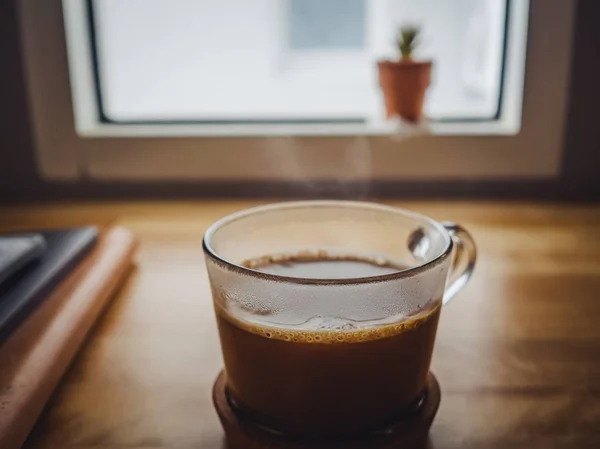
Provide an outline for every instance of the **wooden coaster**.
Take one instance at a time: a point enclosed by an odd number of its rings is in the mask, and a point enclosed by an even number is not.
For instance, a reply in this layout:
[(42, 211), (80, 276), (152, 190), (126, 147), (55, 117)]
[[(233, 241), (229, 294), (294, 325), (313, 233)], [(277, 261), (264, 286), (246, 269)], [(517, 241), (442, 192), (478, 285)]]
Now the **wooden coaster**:
[(409, 449), (425, 447), (428, 432), (439, 406), (441, 397), (439, 384), (433, 374), (429, 373), (426, 389), (422, 403), (415, 413), (385, 430), (362, 439), (342, 442), (326, 442), (328, 443), (294, 441), (256, 425), (246, 420), (242, 420), (235, 414), (228, 401), (226, 391), (226, 376), (223, 370), (216, 379), (213, 389), (213, 401), (225, 433), (229, 449), (349, 449)]

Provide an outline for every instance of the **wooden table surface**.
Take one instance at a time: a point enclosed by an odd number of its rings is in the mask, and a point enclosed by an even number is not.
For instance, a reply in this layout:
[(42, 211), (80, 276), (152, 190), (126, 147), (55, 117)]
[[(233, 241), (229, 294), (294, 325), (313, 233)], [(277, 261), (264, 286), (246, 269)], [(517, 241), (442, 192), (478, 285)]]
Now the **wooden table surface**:
[[(470, 229), (479, 245), (479, 263), (469, 286), (443, 310), (432, 367), (442, 385), (442, 404), (429, 436), (431, 448), (600, 448), (600, 207), (539, 204), (479, 203), (396, 203), (436, 218), (457, 221)], [(5, 229), (118, 223), (131, 229), (139, 236), (138, 268), (93, 333), (63, 381), (25, 446), (30, 449), (69, 448), (141, 449), (160, 448), (222, 448), (222, 432), (211, 404), (210, 389), (222, 363), (201, 247), (202, 232), (215, 219), (256, 202), (208, 202), (80, 204), (0, 208), (0, 226)]]

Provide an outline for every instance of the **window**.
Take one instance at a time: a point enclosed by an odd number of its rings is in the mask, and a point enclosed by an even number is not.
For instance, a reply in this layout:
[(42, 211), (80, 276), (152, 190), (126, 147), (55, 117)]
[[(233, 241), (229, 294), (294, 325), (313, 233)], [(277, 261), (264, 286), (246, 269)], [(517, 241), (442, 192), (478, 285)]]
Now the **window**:
[[(464, 121), (442, 116), (428, 123), (424, 134), (396, 128), (394, 123), (373, 121), (344, 123), (316, 122), (311, 110), (311, 123), (201, 123), (195, 110), (186, 123), (174, 123), (166, 119), (180, 116), (161, 108), (153, 119), (131, 115), (132, 121), (109, 123), (100, 118), (93, 48), (96, 52), (103, 97), (107, 94), (106, 66), (99, 61), (108, 48), (102, 45), (102, 32), (89, 26), (100, 18), (95, 10), (94, 21), (89, 20), (88, 0), (19, 0), (19, 16), (33, 136), (39, 168), (44, 178), (64, 181), (80, 179), (108, 182), (183, 181), (218, 182), (217, 187), (233, 180), (304, 182), (357, 182), (409, 182), (549, 179), (560, 173), (576, 11), (576, 2), (536, 0), (510, 0), (506, 12), (499, 84), (500, 113), (497, 118)], [(278, 71), (293, 79), (311, 80), (306, 75), (318, 73), (322, 78), (335, 59), (334, 68), (347, 64), (341, 84), (357, 74), (351, 68), (361, 45), (359, 24), (344, 39), (323, 37), (289, 44), (292, 26), (301, 36), (306, 25), (287, 20), (292, 3), (272, 1), (269, 11), (277, 21)], [(469, 80), (466, 96), (480, 96), (495, 80), (484, 63), (491, 53), (479, 50), (458, 78)], [(375, 2), (365, 0), (364, 45), (373, 45), (369, 32), (375, 17), (370, 11)], [(456, 8), (444, 10), (450, 22), (463, 13), (456, 5), (466, 0), (443, 0)], [(360, 1), (340, 23), (351, 24), (362, 17)], [(140, 51), (154, 51), (147, 59), (165, 60), (165, 49), (141, 46)], [(445, 6), (435, 0), (398, 2), (416, 9), (419, 4)], [(433, 54), (433, 40), (426, 36), (421, 55)], [(139, 0), (113, 3), (118, 7), (133, 5), (144, 13)], [(307, 57), (321, 69), (302, 72)], [(172, 61), (177, 62), (181, 48), (170, 46)], [(434, 91), (430, 89), (428, 113), (433, 116)], [(146, 85), (151, 74), (140, 73), (137, 83)], [(164, 12), (165, 19), (153, 26), (158, 33), (172, 10)], [(407, 10), (401, 21), (420, 21)], [(242, 119), (257, 115), (246, 104)], [(440, 27), (428, 22), (425, 31), (432, 34)], [(439, 80), (442, 63), (437, 61), (436, 84)], [(386, 35), (384, 42), (390, 52), (394, 48)], [(168, 6), (180, 5), (184, 2), (171, 0)], [(144, 7), (159, 0), (143, 0)], [(217, 28), (225, 28), (228, 22), (222, 20)], [(482, 44), (477, 40), (469, 41), (474, 47)], [(262, 0), (252, 0), (252, 5), (260, 5)], [(487, 73), (490, 77), (466, 75)], [(194, 108), (205, 103), (193, 101)], [(264, 30), (250, 29), (260, 35)], [(231, 17), (230, 9), (222, 17)], [(245, 73), (234, 79), (243, 80)], [(96, 42), (91, 39), (95, 30)]]
[(116, 124), (151, 124), (354, 123), (365, 124), (381, 121), (383, 114), (382, 98), (377, 81), (376, 60), (395, 56), (394, 36), (398, 25), (408, 23), (421, 25), (423, 33), (418, 56), (434, 60), (433, 80), (426, 99), (425, 112), (432, 121), (445, 122), (495, 121), (501, 118), (503, 87), (505, 77), (509, 8), (509, 0), (290, 0), (88, 0), (89, 31), (92, 36), (91, 54), (95, 64), (94, 78), (97, 108), (101, 122)]
[(286, 38), (286, 44), (289, 50), (353, 50), (360, 51), (366, 48), (366, 32), (367, 4), (366, 0), (289, 0), (288, 14), (283, 18), (288, 30)]

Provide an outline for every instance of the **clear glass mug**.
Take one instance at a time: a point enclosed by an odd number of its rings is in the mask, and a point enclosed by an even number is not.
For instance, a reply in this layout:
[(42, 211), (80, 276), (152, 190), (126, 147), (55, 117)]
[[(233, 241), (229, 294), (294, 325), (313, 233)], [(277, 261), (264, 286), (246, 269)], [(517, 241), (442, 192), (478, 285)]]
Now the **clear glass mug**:
[[(476, 255), (474, 242), (465, 230), (452, 223), (440, 223), (419, 214), (387, 206), (362, 202), (332, 201), (303, 201), (268, 205), (239, 212), (217, 221), (206, 232), (203, 242), (222, 348), (230, 402), (237, 412), (272, 430), (293, 436), (334, 437), (361, 434), (385, 428), (413, 407), (421, 398), (428, 374), (440, 310), (465, 284), (473, 271)], [(295, 255), (305, 259), (321, 258), (371, 261), (374, 271), (331, 275), (330, 265), (324, 265), (309, 276), (292, 271), (285, 274), (268, 272), (269, 261), (285, 266), (285, 257)]]

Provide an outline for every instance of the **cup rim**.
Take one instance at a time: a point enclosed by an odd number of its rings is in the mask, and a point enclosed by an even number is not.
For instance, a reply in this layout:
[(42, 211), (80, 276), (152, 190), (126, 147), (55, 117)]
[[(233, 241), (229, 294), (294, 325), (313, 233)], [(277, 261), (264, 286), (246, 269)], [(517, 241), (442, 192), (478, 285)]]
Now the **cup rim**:
[[(419, 213), (401, 208), (365, 201), (331, 200), (306, 200), (304, 201), (288, 201), (257, 206), (244, 209), (225, 216), (211, 224), (204, 233), (202, 244), (204, 253), (216, 263), (230, 270), (240, 274), (271, 281), (307, 285), (334, 285), (363, 284), (388, 281), (398, 279), (407, 278), (429, 269), (445, 260), (452, 253), (453, 241), (445, 227), (439, 222)], [(446, 244), (441, 253), (418, 265), (391, 273), (373, 276), (350, 278), (307, 278), (287, 276), (267, 273), (240, 265), (221, 256), (217, 252), (211, 245), (211, 241), (215, 233), (223, 226), (254, 214), (278, 210), (305, 208), (312, 207), (338, 207), (357, 208), (399, 214), (418, 220), (424, 221), (438, 231), (446, 239)]]

